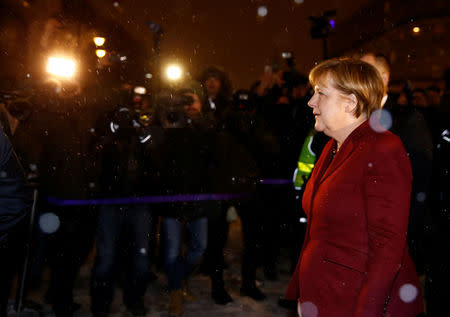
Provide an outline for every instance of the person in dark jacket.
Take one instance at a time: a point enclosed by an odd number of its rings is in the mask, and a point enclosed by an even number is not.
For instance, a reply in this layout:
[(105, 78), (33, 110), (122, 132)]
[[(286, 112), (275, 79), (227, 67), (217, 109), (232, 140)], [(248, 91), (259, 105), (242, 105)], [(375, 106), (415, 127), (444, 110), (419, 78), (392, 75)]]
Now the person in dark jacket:
[(431, 133), (423, 112), (420, 108), (409, 106), (399, 106), (394, 103), (388, 93), (388, 87), (390, 75), (390, 66), (389, 62), (385, 56), (380, 54), (367, 53), (360, 58), (375, 67), (379, 72), (383, 80), (384, 88), (384, 95), (382, 101), (382, 108), (390, 113), (392, 120), (392, 127), (387, 127), (392, 132), (400, 137), (408, 154), (412, 169), (413, 178), (407, 241), (410, 253), (416, 267), (418, 274), (422, 276), (420, 280), (424, 282), (425, 266), (425, 242), (424, 237), (425, 219), (426, 211), (428, 207), (431, 182), (433, 149)]
[(81, 306), (73, 301), (73, 291), (75, 280), (82, 265), (92, 249), (94, 240), (95, 226), (95, 206), (78, 205), (71, 202), (91, 198), (95, 184), (95, 177), (93, 173), (92, 158), (89, 152), (89, 144), (96, 116), (96, 110), (88, 100), (85, 93), (65, 97), (55, 94), (50, 90), (38, 95), (39, 99), (36, 103), (39, 109), (31, 124), (39, 131), (33, 136), (41, 144), (37, 161), (40, 179), (41, 214), (39, 220), (40, 228), (47, 236), (48, 243), (46, 253), (51, 272), (50, 283), (45, 299), (51, 305), (57, 317), (69, 317)]
[(446, 87), (439, 106), (435, 108), (431, 108), (428, 116), (432, 131), (434, 147), (433, 160), (433, 173), (431, 197), (432, 202), (431, 207), (431, 239), (427, 253), (429, 260), (429, 271), (427, 271), (426, 289), (427, 311), (427, 316), (445, 316), (450, 314), (450, 308), (447, 302), (450, 297), (450, 272), (448, 269), (450, 266), (450, 223), (449, 219), (450, 201), (450, 68), (445, 73), (445, 77)]
[[(96, 240), (97, 254), (92, 272), (91, 287), (92, 302), (91, 307), (94, 316), (107, 316), (113, 299), (114, 279), (121, 253), (119, 246), (126, 245), (127, 276), (124, 282), (123, 299), (128, 311), (134, 315), (145, 315), (147, 309), (144, 304), (144, 295), (147, 288), (149, 278), (150, 262), (148, 249), (150, 244), (151, 216), (149, 205), (139, 204), (135, 203), (107, 204), (100, 206)], [(101, 170), (100, 181), (100, 194), (106, 198), (125, 198), (144, 196), (149, 189), (146, 181), (150, 179), (148, 174), (146, 160), (146, 143), (151, 140), (147, 136), (148, 132), (140, 121), (140, 111), (132, 106), (126, 106), (121, 105), (101, 118), (103, 128), (96, 129), (99, 136), (96, 148), (100, 149), (99, 158)]]
[(205, 99), (203, 113), (206, 115), (212, 115), (216, 121), (217, 126), (224, 129), (226, 125), (226, 120), (231, 109), (232, 87), (231, 83), (226, 72), (219, 67), (215, 66), (210, 66), (201, 73), (200, 82), (203, 87)]
[[(210, 151), (211, 142), (206, 124), (201, 115), (201, 104), (197, 93), (193, 90), (183, 90), (160, 95), (158, 102), (158, 117), (163, 133), (163, 139), (155, 149), (154, 162), (160, 176), (159, 186), (162, 194), (172, 197), (172, 202), (165, 205), (164, 209), (160, 211), (162, 216), (162, 237), (164, 245), (164, 260), (170, 293), (169, 314), (179, 317), (183, 312), (183, 302), (188, 301), (195, 301), (195, 296), (187, 288), (187, 278), (204, 253), (207, 243), (207, 220), (206, 216), (208, 203), (201, 201), (202, 195), (209, 193), (209, 173), (208, 168), (213, 160)], [(182, 255), (183, 226), (189, 238), (188, 249)]]
[[(225, 305), (233, 300), (226, 290), (224, 286), (223, 271), (226, 266), (223, 253), (224, 248), (228, 237), (229, 225), (226, 220), (227, 210), (231, 207), (229, 201), (217, 201), (210, 204), (211, 208), (208, 214), (208, 245), (203, 260), (200, 271), (210, 276), (212, 282), (211, 295), (216, 304)], [(231, 112), (231, 83), (226, 72), (219, 67), (215, 66), (208, 66), (202, 73), (200, 78), (203, 88), (203, 112), (215, 129), (219, 138), (217, 140), (223, 140), (223, 136), (228, 134)], [(224, 167), (218, 167), (216, 162), (217, 170)], [(226, 162), (227, 165), (232, 162)]]
[(0, 260), (0, 317), (7, 317), (7, 307), (13, 275), (21, 264), (25, 242), (26, 232), (26, 220), (30, 210), (31, 204), (31, 193), (27, 187), (23, 171), (9, 140), (3, 131), (3, 127), (0, 126)]

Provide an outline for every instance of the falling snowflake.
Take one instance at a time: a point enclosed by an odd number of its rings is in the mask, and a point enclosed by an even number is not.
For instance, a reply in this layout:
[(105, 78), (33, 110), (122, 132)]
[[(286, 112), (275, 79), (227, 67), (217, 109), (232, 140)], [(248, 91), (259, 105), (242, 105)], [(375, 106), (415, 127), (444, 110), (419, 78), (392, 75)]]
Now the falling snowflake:
[(418, 202), (423, 202), (421, 203), (425, 202), (426, 198), (426, 193), (422, 192), (419, 192), (416, 197), (416, 198)]
[(417, 298), (418, 294), (418, 290), (414, 285), (410, 284), (404, 284), (399, 290), (399, 295), (401, 300), (406, 303), (410, 303), (414, 301)]
[(392, 126), (392, 116), (389, 111), (388, 111), (384, 109), (380, 109), (382, 110), (377, 110), (373, 112), (370, 116), (369, 122), (372, 129), (375, 131), (380, 133), (389, 130)]
[(56, 214), (49, 212), (41, 215), (39, 219), (39, 226), (42, 232), (49, 234), (51, 234), (55, 232), (59, 229), (60, 225), (60, 220), (59, 218)]
[(263, 17), (264, 17), (268, 14), (268, 10), (266, 6), (259, 6), (257, 10), (258, 16)]
[(318, 309), (316, 305), (311, 302), (304, 302), (300, 304), (300, 302), (299, 301), (298, 310), (299, 316), (310, 317), (317, 317), (318, 315)]

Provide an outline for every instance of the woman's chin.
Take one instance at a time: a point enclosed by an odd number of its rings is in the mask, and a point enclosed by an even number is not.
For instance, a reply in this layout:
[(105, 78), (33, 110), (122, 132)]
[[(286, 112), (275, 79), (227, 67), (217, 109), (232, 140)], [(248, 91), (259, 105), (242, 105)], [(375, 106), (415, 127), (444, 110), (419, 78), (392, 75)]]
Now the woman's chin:
[(323, 132), (323, 130), (324, 130), (322, 125), (316, 121), (315, 126), (314, 124), (314, 129), (318, 132)]

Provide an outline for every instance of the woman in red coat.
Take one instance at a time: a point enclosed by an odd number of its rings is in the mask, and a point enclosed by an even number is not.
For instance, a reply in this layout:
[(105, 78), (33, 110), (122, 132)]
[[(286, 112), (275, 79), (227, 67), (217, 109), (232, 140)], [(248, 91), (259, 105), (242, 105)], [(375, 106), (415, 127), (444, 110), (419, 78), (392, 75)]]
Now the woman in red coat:
[(319, 64), (310, 72), (310, 80), (315, 92), (308, 104), (312, 109), (315, 116), (315, 129), (323, 132), (332, 138), (322, 152), (304, 192), (303, 207), (309, 219), (304, 243), (298, 263), (287, 290), (286, 298), (299, 301), (303, 317), (382, 317), (414, 317), (422, 312), (422, 300), (419, 290), (417, 275), (409, 255), (406, 241), (412, 176), (409, 159), (399, 138), (387, 131), (380, 132), (376, 118), (383, 94), (383, 85), (381, 77), (373, 67), (365, 62), (349, 59), (332, 59)]

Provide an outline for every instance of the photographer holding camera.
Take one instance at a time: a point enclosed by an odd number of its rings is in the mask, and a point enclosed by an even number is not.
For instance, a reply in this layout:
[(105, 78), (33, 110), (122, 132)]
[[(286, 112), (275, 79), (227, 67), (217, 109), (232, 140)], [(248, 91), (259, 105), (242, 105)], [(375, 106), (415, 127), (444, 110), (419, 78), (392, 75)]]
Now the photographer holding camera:
[(150, 269), (149, 249), (151, 228), (151, 212), (148, 204), (138, 203), (137, 198), (144, 196), (151, 188), (148, 163), (149, 149), (146, 143), (151, 142), (151, 127), (140, 112), (139, 105), (132, 104), (129, 97), (129, 102), (119, 106), (105, 116), (101, 117), (101, 121), (96, 130), (98, 136), (95, 143), (98, 154), (98, 161), (101, 168), (100, 179), (100, 195), (107, 201), (111, 199), (125, 198), (131, 202), (118, 204), (111, 201), (100, 205), (97, 232), (97, 253), (92, 273), (91, 288), (92, 303), (91, 308), (94, 316), (99, 317), (108, 315), (113, 296), (114, 280), (116, 269), (122, 261), (118, 261), (123, 254), (119, 247), (125, 245), (127, 275), (123, 287), (123, 299), (128, 311), (134, 315), (145, 315), (147, 309), (144, 304), (144, 295), (148, 284)]
[[(213, 163), (212, 149), (213, 143), (213, 131), (203, 116), (200, 101), (201, 87), (194, 82), (189, 87), (175, 91), (163, 91), (158, 98), (157, 107), (157, 117), (163, 131), (163, 139), (156, 148), (154, 159), (160, 178), (160, 189), (162, 194), (173, 198), (171, 204), (164, 204), (161, 212), (162, 220), (162, 236), (164, 247), (164, 259), (170, 293), (169, 314), (175, 316), (182, 315), (184, 301), (194, 301), (195, 297), (187, 288), (187, 278), (204, 253), (207, 243), (207, 220), (206, 216), (209, 206), (209, 202), (201, 201), (201, 195), (210, 192), (209, 179), (209, 168)], [(186, 251), (182, 253), (183, 227), (189, 237), (189, 243)]]
[[(312, 127), (313, 120), (306, 103), (309, 88), (307, 78), (301, 75), (295, 68), (293, 52), (283, 52), (281, 57), (285, 60), (285, 67), (281, 67), (276, 63), (271, 66), (266, 66), (262, 78), (252, 86), (252, 90), (256, 105), (257, 112), (267, 124), (267, 130), (278, 145), (280, 151), (271, 155), (263, 155), (259, 157), (259, 164), (261, 168), (261, 176), (264, 181), (258, 187), (258, 193), (262, 200), (264, 225), (265, 241), (264, 265), (265, 277), (271, 280), (277, 279), (277, 258), (281, 243), (288, 245), (293, 251), (292, 259), (295, 266), (295, 246), (290, 244), (295, 240), (290, 237), (294, 224), (298, 222), (298, 209), (295, 192), (290, 180), (296, 167), (302, 145)], [(273, 213), (274, 209), (280, 212)], [(289, 229), (281, 231), (281, 228)]]

